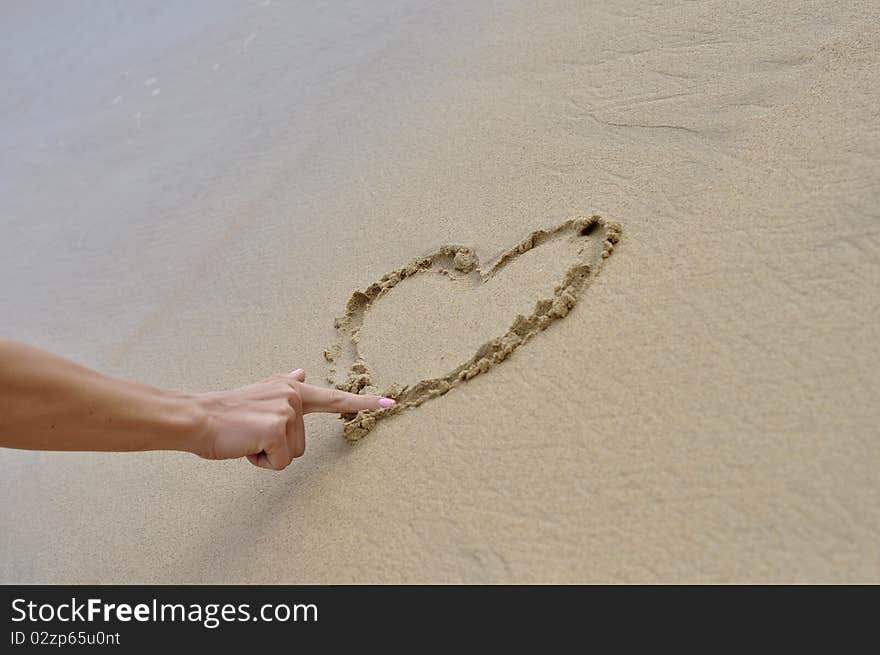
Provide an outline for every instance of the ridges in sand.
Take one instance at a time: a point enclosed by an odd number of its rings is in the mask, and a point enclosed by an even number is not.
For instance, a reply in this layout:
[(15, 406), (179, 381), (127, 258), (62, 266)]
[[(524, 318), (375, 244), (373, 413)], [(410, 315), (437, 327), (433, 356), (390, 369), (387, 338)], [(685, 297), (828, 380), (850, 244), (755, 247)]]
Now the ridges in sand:
[[(348, 379), (335, 387), (349, 392), (382, 394), (396, 399), (397, 403), (388, 409), (359, 412), (355, 415), (343, 415), (345, 437), (351, 441), (358, 440), (368, 433), (380, 420), (418, 406), (431, 399), (439, 397), (476, 376), (489, 370), (554, 322), (568, 315), (589, 283), (598, 273), (604, 260), (612, 253), (621, 235), (621, 226), (596, 215), (588, 218), (571, 219), (553, 228), (535, 231), (499, 257), (487, 271), (481, 270), (479, 259), (470, 247), (446, 244), (435, 251), (385, 275), (362, 291), (354, 291), (347, 303), (345, 313), (335, 321), (338, 337), (336, 343), (323, 354), (331, 366), (328, 380), (333, 384), (337, 365), (344, 359), (348, 362)], [(504, 334), (484, 342), (470, 358), (442, 377), (424, 379), (410, 386), (393, 386), (380, 392), (375, 386), (369, 367), (359, 351), (360, 331), (366, 314), (377, 300), (387, 294), (404, 279), (421, 274), (438, 274), (457, 279), (472, 278), (480, 285), (495, 276), (520, 255), (551, 241), (566, 237), (573, 238), (576, 243), (582, 239), (601, 240), (601, 249), (578, 248), (576, 262), (568, 269), (550, 297), (537, 300), (532, 312), (528, 316), (518, 315)]]

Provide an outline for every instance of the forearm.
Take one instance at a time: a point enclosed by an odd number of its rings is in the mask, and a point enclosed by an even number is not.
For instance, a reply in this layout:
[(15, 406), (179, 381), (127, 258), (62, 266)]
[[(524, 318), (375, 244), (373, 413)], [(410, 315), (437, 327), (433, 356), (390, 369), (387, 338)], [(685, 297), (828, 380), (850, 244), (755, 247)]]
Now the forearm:
[(172, 450), (198, 451), (204, 430), (204, 415), (194, 397), (177, 392), (163, 390), (127, 380), (112, 378), (62, 358), (17, 342), (0, 339), (0, 446), (44, 450), (86, 450), (119, 451)]

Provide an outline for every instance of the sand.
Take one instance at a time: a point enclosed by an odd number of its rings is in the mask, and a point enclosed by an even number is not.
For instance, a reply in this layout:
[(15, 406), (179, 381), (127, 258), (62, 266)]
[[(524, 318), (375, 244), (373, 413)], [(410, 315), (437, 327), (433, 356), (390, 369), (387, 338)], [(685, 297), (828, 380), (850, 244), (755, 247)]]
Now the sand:
[[(479, 285), (474, 278), (532, 233), (596, 214), (622, 229), (613, 253), (570, 301), (569, 311), (498, 362), (444, 394), (379, 421), (354, 444), (337, 416), (307, 416), (307, 455), (281, 474), (177, 453), (107, 454), (0, 452), (0, 582), (431, 582), (880, 581), (878, 474), (880, 467), (880, 302), (880, 35), (876, 3), (668, 2), (334, 3), (329, 7), (229, 1), (166, 7), (128, 2), (123, 10), (66, 5), (43, 17), (28, 2), (3, 6), (0, 24), (0, 276), (3, 292), (0, 331), (113, 373), (190, 391), (226, 388), (297, 367), (322, 384), (334, 365), (323, 357), (352, 293), (449, 244), (462, 244), (470, 255), (438, 261), (449, 274), (416, 274), (370, 304), (358, 332), (358, 348), (376, 385), (411, 385), (452, 373), (556, 291), (575, 252), (555, 241), (531, 249)], [(350, 363), (334, 372), (346, 384)]]
[[(467, 246), (447, 245), (383, 276), (364, 290), (355, 291), (347, 303), (345, 313), (333, 323), (340, 334), (335, 345), (324, 351), (325, 359), (332, 364), (327, 380), (339, 389), (351, 393), (381, 394), (397, 401), (393, 406), (379, 410), (365, 410), (343, 416), (343, 435), (350, 441), (360, 440), (382, 419), (420, 406), (425, 402), (442, 396), (505, 360), (520, 347), (558, 320), (568, 315), (584, 289), (599, 270), (599, 265), (610, 256), (620, 237), (620, 224), (605, 222), (599, 215), (588, 218), (572, 219), (550, 229), (533, 231), (528, 237), (505, 252), (484, 271), (475, 252)], [(463, 282), (454, 289), (445, 284), (438, 295), (467, 294), (455, 312), (448, 301), (439, 303), (428, 293), (418, 290), (404, 301), (411, 307), (441, 306), (443, 310), (435, 322), (427, 321), (421, 311), (417, 321), (432, 330), (445, 329), (456, 343), (467, 344), (466, 330), (455, 324), (462, 314), (470, 312), (474, 317), (504, 315), (496, 296), (520, 293), (527, 289), (529, 281), (539, 281), (546, 276), (547, 265), (530, 261), (524, 271), (525, 280), (507, 279), (507, 289), (499, 291), (494, 283), (497, 276), (526, 254), (539, 248), (545, 257), (564, 258), (566, 249), (571, 262), (547, 297), (534, 296), (534, 306), (528, 314), (517, 313), (505, 332), (482, 343), (470, 358), (439, 377), (428, 377), (409, 383), (392, 376), (388, 385), (381, 385), (361, 351), (360, 342), (364, 322), (375, 305), (401, 284), (411, 286), (415, 276), (438, 276), (452, 282)], [(405, 369), (425, 359), (417, 353), (393, 369), (397, 375), (405, 376)], [(382, 326), (392, 322), (401, 330), (400, 318), (407, 314), (407, 305), (392, 308), (397, 320), (377, 322)], [(347, 359), (347, 380), (336, 383), (334, 374), (342, 358)], [(548, 253), (547, 242), (563, 242), (560, 253)], [(422, 349), (433, 346), (430, 335), (418, 342)], [(414, 331), (406, 330), (411, 338)]]

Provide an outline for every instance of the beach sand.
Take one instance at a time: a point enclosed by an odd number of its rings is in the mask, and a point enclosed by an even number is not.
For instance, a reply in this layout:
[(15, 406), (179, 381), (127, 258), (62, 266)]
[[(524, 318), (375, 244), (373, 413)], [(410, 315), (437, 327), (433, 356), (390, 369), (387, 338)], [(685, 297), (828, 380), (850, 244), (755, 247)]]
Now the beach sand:
[[(0, 582), (194, 583), (880, 581), (880, 430), (880, 29), (877, 3), (666, 2), (332, 3), (326, 7), (264, 2), (204, 2), (166, 7), (149, 2), (41, 9), (23, 1), (0, 8), (0, 274), (3, 296), (0, 332), (122, 376), (191, 391), (227, 388), (301, 366), (315, 383), (348, 382), (348, 365), (325, 360), (352, 294), (448, 244), (469, 249), (456, 265), (448, 250), (444, 274), (414, 274), (371, 302), (358, 326), (358, 349), (376, 386), (409, 385), (447, 375), (556, 291), (571, 266), (587, 261), (589, 273), (562, 314), (499, 359), (441, 395), (375, 423), (351, 443), (338, 416), (309, 415), (307, 454), (281, 473), (175, 453), (115, 454), (0, 452)], [(595, 215), (621, 231), (610, 258), (595, 257), (604, 235), (574, 233), (527, 250), (486, 281), (478, 274), (532, 233)]]

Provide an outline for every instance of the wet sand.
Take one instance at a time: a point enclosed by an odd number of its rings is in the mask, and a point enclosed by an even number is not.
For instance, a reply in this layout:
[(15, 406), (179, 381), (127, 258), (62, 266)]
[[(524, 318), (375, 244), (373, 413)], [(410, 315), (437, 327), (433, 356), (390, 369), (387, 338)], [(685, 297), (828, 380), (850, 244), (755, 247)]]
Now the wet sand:
[[(111, 372), (190, 391), (226, 388), (299, 366), (324, 385), (331, 366), (322, 353), (340, 337), (334, 325), (354, 293), (447, 244), (466, 246), (486, 268), (533, 232), (594, 214), (622, 227), (619, 242), (558, 320), (440, 397), (379, 421), (354, 444), (345, 439), (339, 417), (309, 415), (307, 455), (277, 475), (240, 461), (216, 463), (181, 454), (67, 454), (0, 451), (0, 582), (226, 582), (878, 581), (880, 434), (880, 301), (880, 29), (872, 6), (815, 1), (784, 8), (764, 3), (461, 3), (451, 8), (424, 2), (334, 3), (329, 9), (230, 0), (162, 9), (150, 3), (54, 9), (49, 18), (26, 2), (0, 9), (0, 151), (0, 332)], [(450, 373), (552, 294), (576, 253), (549, 244), (525, 253), (488, 282), (461, 289), (464, 272), (406, 279), (371, 305), (360, 327), (358, 349), (380, 384), (410, 385)], [(335, 380), (347, 384), (349, 368), (339, 364)]]

